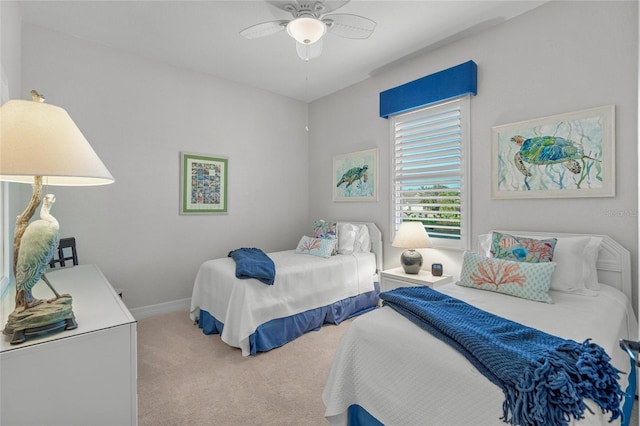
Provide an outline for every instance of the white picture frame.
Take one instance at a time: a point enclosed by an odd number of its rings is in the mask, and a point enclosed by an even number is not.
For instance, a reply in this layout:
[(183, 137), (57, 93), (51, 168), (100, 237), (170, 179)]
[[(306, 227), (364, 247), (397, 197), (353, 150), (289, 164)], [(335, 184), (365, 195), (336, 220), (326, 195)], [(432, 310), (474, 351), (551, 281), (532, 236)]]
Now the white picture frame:
[(378, 200), (378, 187), (379, 161), (378, 148), (338, 155), (333, 158), (333, 171), (332, 175), (333, 199), (334, 202), (365, 202)]
[(499, 199), (547, 198), (598, 197), (615, 197), (615, 157), (614, 104), (600, 107), (492, 127), (492, 198)]

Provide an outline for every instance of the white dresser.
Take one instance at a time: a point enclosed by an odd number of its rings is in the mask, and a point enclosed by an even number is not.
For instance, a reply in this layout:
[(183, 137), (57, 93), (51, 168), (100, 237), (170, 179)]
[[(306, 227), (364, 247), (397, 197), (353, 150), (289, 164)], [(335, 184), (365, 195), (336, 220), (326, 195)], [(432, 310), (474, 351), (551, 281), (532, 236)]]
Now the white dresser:
[[(94, 265), (80, 265), (52, 271), (46, 274), (52, 284), (60, 294), (69, 293), (73, 298), (73, 309), (78, 325), (76, 329), (40, 336), (29, 336), (26, 342), (16, 345), (10, 345), (11, 336), (0, 335), (0, 425), (137, 425), (137, 333), (135, 320), (98, 267)], [(3, 297), (0, 309), (2, 329), (14, 306), (15, 285)], [(54, 296), (44, 282), (38, 282), (33, 289), (34, 297), (48, 299)]]

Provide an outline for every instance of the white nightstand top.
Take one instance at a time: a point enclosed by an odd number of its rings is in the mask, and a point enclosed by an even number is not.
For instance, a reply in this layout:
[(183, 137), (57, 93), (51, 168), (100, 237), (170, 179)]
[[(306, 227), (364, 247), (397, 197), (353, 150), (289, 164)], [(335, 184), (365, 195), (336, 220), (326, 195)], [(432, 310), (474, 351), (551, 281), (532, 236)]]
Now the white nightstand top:
[(419, 274), (409, 274), (405, 273), (402, 267), (398, 267), (382, 271), (381, 274), (387, 277), (397, 279), (419, 285), (431, 284), (434, 287), (452, 282), (452, 276), (445, 274), (439, 277), (433, 276), (430, 271), (420, 270)]

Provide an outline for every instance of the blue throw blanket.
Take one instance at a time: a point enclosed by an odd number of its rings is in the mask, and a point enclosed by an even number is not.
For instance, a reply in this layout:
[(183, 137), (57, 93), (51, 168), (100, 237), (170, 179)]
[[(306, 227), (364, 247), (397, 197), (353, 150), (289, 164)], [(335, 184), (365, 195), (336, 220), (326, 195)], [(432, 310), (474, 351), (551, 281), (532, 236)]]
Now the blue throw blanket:
[(384, 305), (388, 305), (460, 352), (484, 375), (503, 390), (506, 399), (503, 405), (503, 421), (515, 425), (567, 425), (572, 418), (581, 419), (587, 407), (583, 399), (590, 399), (596, 402), (604, 412), (611, 412), (611, 421), (621, 416), (621, 400), (623, 393), (618, 382), (620, 372), (609, 363), (610, 358), (601, 347), (587, 340), (581, 344), (571, 340), (566, 340), (494, 315), (427, 287), (407, 287), (380, 294)]
[(229, 252), (228, 256), (234, 259), (236, 263), (236, 278), (243, 279), (255, 278), (264, 283), (269, 285), (273, 285), (276, 273), (275, 266), (272, 260), (261, 249), (255, 248), (241, 248)]

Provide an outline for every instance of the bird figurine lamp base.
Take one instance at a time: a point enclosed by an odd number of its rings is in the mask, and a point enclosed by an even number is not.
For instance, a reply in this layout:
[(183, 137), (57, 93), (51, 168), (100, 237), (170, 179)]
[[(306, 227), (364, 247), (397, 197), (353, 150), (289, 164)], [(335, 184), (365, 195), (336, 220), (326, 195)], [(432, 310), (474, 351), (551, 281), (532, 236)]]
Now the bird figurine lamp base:
[(38, 335), (55, 331), (69, 330), (77, 328), (77, 323), (72, 308), (72, 296), (65, 294), (52, 299), (48, 300), (28, 308), (22, 307), (16, 307), (14, 311), (9, 315), (7, 323), (2, 334), (13, 336), (9, 344), (19, 344), (27, 341), (27, 336)]
[[(72, 308), (72, 297), (67, 294), (60, 295), (53, 287), (44, 273), (54, 252), (57, 248), (59, 239), (58, 235), (59, 225), (57, 221), (50, 213), (51, 206), (55, 201), (55, 196), (47, 194), (42, 202), (40, 213), (40, 220), (28, 223), (41, 200), (42, 177), (35, 177), (32, 197), (28, 207), (17, 219), (14, 241), (14, 273), (16, 281), (15, 309), (9, 316), (6, 324), (3, 330), (3, 334), (12, 336), (11, 344), (19, 344), (25, 342), (28, 336), (50, 332), (75, 329), (77, 325)], [(41, 280), (45, 281), (56, 297), (48, 300), (34, 299), (31, 289)]]
[(422, 256), (418, 251), (411, 249), (403, 252), (401, 256), (401, 264), (406, 274), (419, 274), (423, 264), (423, 260)]

